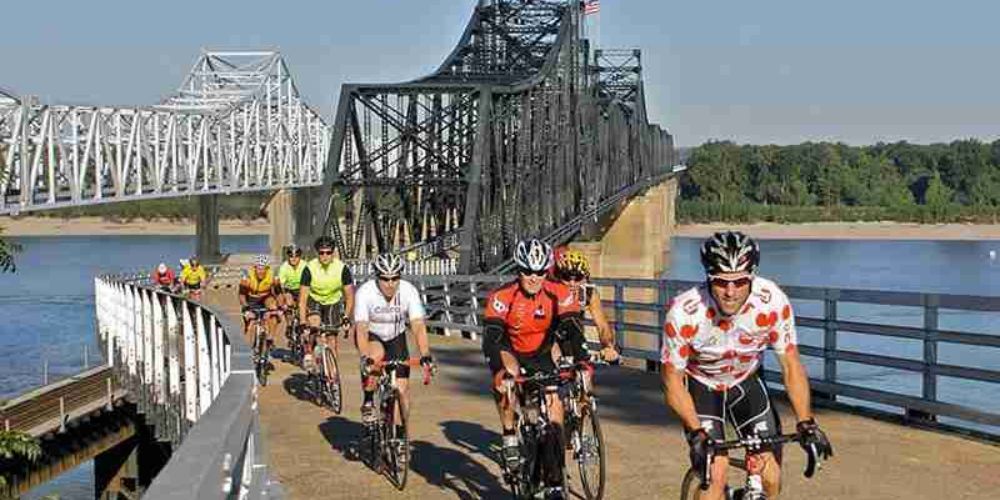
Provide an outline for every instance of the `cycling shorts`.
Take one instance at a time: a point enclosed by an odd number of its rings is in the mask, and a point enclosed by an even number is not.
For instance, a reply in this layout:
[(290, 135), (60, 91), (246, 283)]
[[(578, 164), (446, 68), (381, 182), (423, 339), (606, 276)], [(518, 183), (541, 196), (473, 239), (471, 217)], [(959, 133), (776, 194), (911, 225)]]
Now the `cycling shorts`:
[(326, 305), (318, 303), (310, 296), (307, 301), (307, 307), (310, 316), (315, 315), (320, 316), (321, 325), (326, 325), (335, 328), (341, 327), (343, 316), (343, 303), (339, 302), (332, 304)]
[[(714, 391), (691, 377), (687, 379), (688, 391), (693, 400), (698, 418), (702, 426), (714, 440), (721, 441), (725, 439), (725, 424), (729, 423), (735, 431), (738, 438), (753, 435), (762, 437), (780, 434), (781, 430), (780, 421), (765, 384), (758, 371), (739, 384), (724, 391)], [(780, 448), (763, 447), (767, 450), (774, 451), (780, 461)]]
[(488, 355), (488, 362), (491, 373), (495, 374), (504, 369), (502, 361), (499, 354), (500, 351), (505, 351), (512, 354), (515, 358), (525, 374), (529, 376), (539, 372), (550, 373), (555, 371), (556, 367), (554, 360), (552, 358), (552, 342), (547, 342), (536, 351), (532, 353), (519, 353), (509, 347), (509, 345), (501, 345), (494, 355)]
[[(385, 353), (384, 358), (385, 361), (405, 361), (409, 359), (409, 352), (405, 334), (399, 335), (388, 341), (384, 340), (373, 334), (368, 334), (369, 342), (377, 342), (382, 345)], [(396, 373), (398, 378), (409, 378), (410, 374), (410, 367), (405, 365), (396, 368)]]

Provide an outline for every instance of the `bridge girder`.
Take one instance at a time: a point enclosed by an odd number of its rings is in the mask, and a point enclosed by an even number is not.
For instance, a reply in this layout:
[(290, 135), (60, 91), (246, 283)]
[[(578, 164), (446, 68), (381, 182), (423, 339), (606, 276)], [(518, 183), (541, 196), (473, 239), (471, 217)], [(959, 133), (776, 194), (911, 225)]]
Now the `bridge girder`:
[(329, 196), (327, 224), (314, 230), (334, 235), (344, 256), (354, 258), (380, 251), (433, 249), (420, 255), (439, 253), (450, 243), (460, 248), (462, 273), (493, 270), (510, 258), (512, 243), (522, 237), (538, 236), (561, 241), (573, 236), (560, 229), (579, 222), (579, 216), (605, 206), (602, 202), (669, 168), (675, 159), (671, 135), (647, 121), (638, 51), (627, 51), (629, 59), (615, 66), (613, 51), (595, 62), (589, 56), (589, 42), (581, 36), (582, 10), (576, 1), (489, 0), (479, 2), (458, 45), (434, 74), (406, 83), (369, 85), (345, 84), (341, 90), (323, 193)]
[(203, 52), (178, 90), (157, 105), (148, 107), (119, 107), (39, 104), (32, 98), (0, 100), (0, 214), (128, 200), (312, 186), (321, 184), (329, 138), (328, 125), (301, 98), (285, 62), (277, 52)]

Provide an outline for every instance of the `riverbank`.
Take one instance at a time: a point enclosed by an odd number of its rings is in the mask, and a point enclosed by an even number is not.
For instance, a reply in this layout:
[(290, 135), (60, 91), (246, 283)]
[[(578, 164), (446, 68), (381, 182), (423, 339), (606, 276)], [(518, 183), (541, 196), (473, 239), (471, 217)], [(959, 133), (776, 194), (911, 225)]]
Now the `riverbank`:
[[(18, 218), (0, 218), (0, 226), (3, 236), (39, 236), (122, 235), (194, 235), (196, 226), (193, 220), (176, 221), (160, 219), (148, 220), (134, 220), (127, 222), (118, 222), (107, 220), (101, 217), (82, 217), (70, 219), (41, 217), (20, 217)], [(257, 219), (250, 221), (234, 219), (220, 221), (220, 235), (267, 235), (270, 227), (266, 219)]]
[(745, 224), (730, 224), (722, 223), (678, 225), (675, 236), (688, 237), (706, 237), (717, 231), (729, 229), (738, 230), (759, 239), (836, 239), (881, 240), (1000, 240), (1000, 225), (970, 224), (927, 224), (884, 222), (821, 222), (819, 223), (787, 224), (767, 223)]

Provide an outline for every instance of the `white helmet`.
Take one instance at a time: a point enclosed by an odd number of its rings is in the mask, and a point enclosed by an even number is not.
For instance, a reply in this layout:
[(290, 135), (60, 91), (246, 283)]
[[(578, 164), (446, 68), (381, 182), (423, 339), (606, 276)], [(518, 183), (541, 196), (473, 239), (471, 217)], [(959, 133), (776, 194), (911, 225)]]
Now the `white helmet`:
[(265, 267), (269, 266), (270, 262), (270, 256), (263, 254), (256, 256), (255, 265), (261, 267)]
[(380, 277), (393, 277), (401, 275), (404, 265), (403, 260), (397, 255), (390, 253), (379, 254), (375, 259), (374, 264), (376, 275)]
[(162, 274), (167, 272), (167, 267), (165, 263), (161, 262), (158, 266), (157, 271)]
[(515, 262), (519, 268), (531, 271), (538, 272), (546, 271), (551, 267), (553, 260), (552, 248), (549, 244), (537, 239), (520, 240), (517, 244), (514, 255)]

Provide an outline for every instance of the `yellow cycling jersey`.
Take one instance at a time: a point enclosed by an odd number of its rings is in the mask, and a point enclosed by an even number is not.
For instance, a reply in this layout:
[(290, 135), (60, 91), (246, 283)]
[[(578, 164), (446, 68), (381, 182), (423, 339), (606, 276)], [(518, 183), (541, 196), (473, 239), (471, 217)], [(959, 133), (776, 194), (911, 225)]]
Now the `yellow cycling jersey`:
[(262, 278), (258, 278), (255, 268), (251, 267), (245, 274), (241, 282), (241, 287), (245, 290), (247, 294), (256, 297), (261, 297), (271, 294), (273, 288), (275, 283), (270, 266), (265, 267), (265, 273)]
[(200, 265), (194, 267), (187, 265), (181, 270), (180, 281), (186, 285), (195, 286), (200, 284), (207, 279), (207, 274), (204, 266)]

